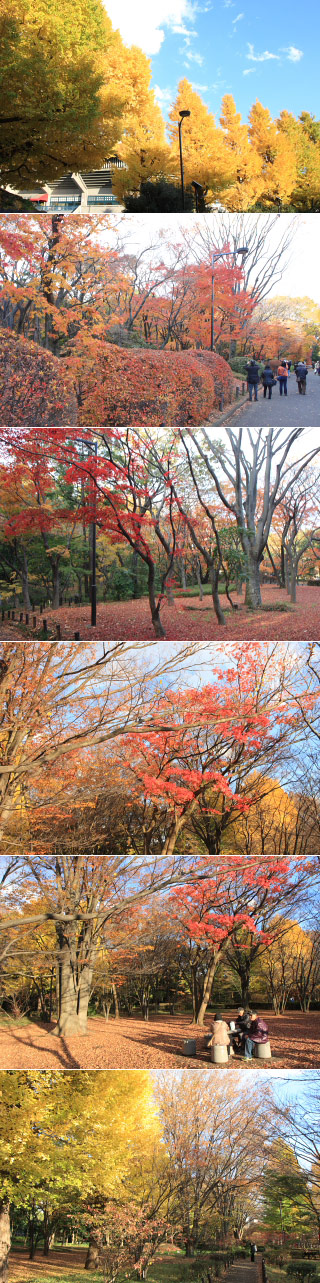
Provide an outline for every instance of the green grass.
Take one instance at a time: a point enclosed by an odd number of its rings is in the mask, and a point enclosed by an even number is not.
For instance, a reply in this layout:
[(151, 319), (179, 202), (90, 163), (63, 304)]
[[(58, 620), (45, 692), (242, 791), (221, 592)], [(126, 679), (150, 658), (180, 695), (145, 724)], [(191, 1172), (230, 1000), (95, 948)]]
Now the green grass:
[(196, 1256), (191, 1258), (186, 1258), (182, 1252), (170, 1255), (167, 1257), (159, 1257), (148, 1270), (147, 1278), (149, 1283), (189, 1283), (196, 1283), (201, 1277), (212, 1262), (212, 1256), (208, 1253), (200, 1253)]
[(26, 1026), (30, 1024), (31, 1018), (30, 1016), (15, 1016), (1, 1011), (0, 1016), (0, 1027), (5, 1029), (8, 1028), (20, 1026)]
[[(84, 1283), (84, 1280), (87, 1276), (84, 1267), (70, 1270), (57, 1266), (55, 1270), (49, 1263), (48, 1270), (43, 1276), (37, 1275), (38, 1278), (45, 1277), (46, 1283)], [(100, 1283), (103, 1276), (102, 1272), (90, 1271), (89, 1277), (92, 1283)], [(25, 1276), (25, 1283), (34, 1283), (35, 1275), (32, 1271), (34, 1262), (30, 1262), (30, 1274), (29, 1278)], [(38, 1259), (38, 1254), (36, 1254), (35, 1265)]]
[[(188, 1258), (181, 1252), (165, 1257), (160, 1256), (148, 1270), (147, 1283), (200, 1283), (201, 1277), (212, 1262), (211, 1254), (203, 1253), (199, 1254), (198, 1257)], [(77, 1269), (68, 1269), (67, 1265), (64, 1267), (51, 1265), (49, 1256), (47, 1271), (37, 1278), (45, 1277), (45, 1283), (83, 1283), (86, 1276), (84, 1266)], [(103, 1278), (103, 1271), (90, 1271), (90, 1283), (100, 1283)], [(34, 1283), (35, 1275), (32, 1262), (30, 1262), (30, 1275), (24, 1279), (24, 1283)], [(123, 1280), (127, 1279), (127, 1283), (137, 1283), (137, 1275), (135, 1271), (131, 1276), (123, 1275)], [(35, 1265), (41, 1256), (41, 1248), (35, 1257)]]

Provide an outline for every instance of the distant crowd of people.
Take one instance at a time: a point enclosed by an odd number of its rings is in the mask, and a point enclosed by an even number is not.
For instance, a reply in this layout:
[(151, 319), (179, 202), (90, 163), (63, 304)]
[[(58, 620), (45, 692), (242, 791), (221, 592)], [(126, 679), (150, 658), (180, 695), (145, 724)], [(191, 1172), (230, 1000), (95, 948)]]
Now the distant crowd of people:
[[(305, 360), (300, 360), (294, 364), (289, 360), (280, 360), (276, 374), (269, 360), (261, 372), (259, 366), (256, 360), (253, 358), (246, 364), (247, 380), (250, 401), (258, 399), (258, 390), (260, 379), (263, 386), (263, 396), (271, 400), (273, 388), (279, 383), (279, 388), (280, 396), (287, 396), (288, 386), (288, 379), (292, 368), (296, 377), (298, 393), (302, 395), (306, 394), (306, 384), (308, 372), (308, 368)], [(320, 365), (316, 372), (320, 373)]]
[(224, 1046), (228, 1048), (228, 1055), (232, 1057), (236, 1054), (243, 1055), (246, 1062), (252, 1062), (255, 1045), (259, 1043), (265, 1043), (269, 1041), (269, 1033), (266, 1021), (255, 1012), (239, 1007), (236, 1020), (225, 1021), (220, 1012), (216, 1012), (212, 1022), (210, 1039), (206, 1045), (210, 1048), (214, 1046)]

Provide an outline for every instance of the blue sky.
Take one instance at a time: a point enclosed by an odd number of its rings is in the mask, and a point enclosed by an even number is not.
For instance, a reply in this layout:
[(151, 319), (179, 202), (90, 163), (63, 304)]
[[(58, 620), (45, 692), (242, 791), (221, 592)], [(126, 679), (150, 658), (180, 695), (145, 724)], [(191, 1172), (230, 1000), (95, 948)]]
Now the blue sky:
[(151, 5), (142, 0), (105, 0), (107, 10), (115, 27), (119, 27), (125, 43), (138, 43), (151, 58), (153, 73), (153, 84), (165, 115), (176, 93), (178, 81), (184, 76), (191, 81), (218, 120), (223, 94), (232, 92), (238, 108), (245, 119), (253, 101), (257, 98), (276, 116), (283, 107), (298, 115), (302, 109), (319, 114), (318, 74), (320, 24), (316, 0), (310, 0), (306, 10), (295, 0), (289, 5), (270, 0), (268, 5), (252, 0), (156, 0)]

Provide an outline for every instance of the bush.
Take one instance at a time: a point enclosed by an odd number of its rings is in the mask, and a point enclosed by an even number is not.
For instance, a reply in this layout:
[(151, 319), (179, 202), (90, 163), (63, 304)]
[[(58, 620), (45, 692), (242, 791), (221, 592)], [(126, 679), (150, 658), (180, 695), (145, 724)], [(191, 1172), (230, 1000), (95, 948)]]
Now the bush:
[(286, 1272), (289, 1277), (296, 1276), (300, 1279), (308, 1278), (317, 1274), (317, 1262), (304, 1259), (292, 1260), (286, 1268)]
[(87, 359), (80, 350), (78, 360), (82, 425), (126, 425), (130, 426), (195, 425), (205, 422), (217, 405), (223, 391), (226, 402), (231, 399), (233, 382), (230, 368), (225, 361), (214, 353), (193, 351), (184, 352), (158, 351), (154, 350), (128, 351), (101, 341), (96, 358)]
[[(164, 179), (157, 180), (147, 180), (141, 183), (139, 195), (128, 194), (124, 199), (125, 208), (127, 212), (147, 212), (151, 213), (164, 212), (182, 212), (182, 194), (180, 185)], [(184, 208), (187, 213), (195, 209), (195, 196), (192, 188), (188, 187), (185, 190), (185, 199)]]
[(10, 426), (51, 426), (72, 425), (77, 422), (76, 401), (71, 382), (60, 361), (35, 343), (20, 337), (3, 329), (0, 333), (0, 424)]

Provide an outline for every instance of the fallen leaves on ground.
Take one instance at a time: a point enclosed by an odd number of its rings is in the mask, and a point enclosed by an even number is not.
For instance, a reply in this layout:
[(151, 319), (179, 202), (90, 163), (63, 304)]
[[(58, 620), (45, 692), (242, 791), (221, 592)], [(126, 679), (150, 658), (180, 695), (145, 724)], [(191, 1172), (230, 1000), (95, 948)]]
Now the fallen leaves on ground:
[[(203, 1031), (193, 1024), (188, 1015), (172, 1016), (152, 1016), (147, 1023), (137, 1016), (106, 1020), (99, 1016), (88, 1021), (88, 1035), (57, 1039), (50, 1027), (32, 1022), (24, 1026), (14, 1025), (1, 1031), (1, 1045), (0, 1068), (5, 1070), (80, 1069), (132, 1069), (195, 1068), (201, 1064), (204, 1068), (212, 1066), (203, 1041), (213, 1018), (209, 1016)], [(268, 1024), (272, 1049), (272, 1062), (256, 1061), (255, 1065), (257, 1069), (320, 1067), (320, 1012), (303, 1013), (290, 1011), (278, 1017), (269, 1012), (261, 1012)], [(191, 1060), (183, 1055), (183, 1041), (195, 1037), (197, 1045), (197, 1057)], [(247, 1073), (247, 1067), (242, 1058), (236, 1057), (229, 1062), (226, 1071), (242, 1070)], [(234, 1017), (235, 1012), (228, 1012), (227, 1019)]]
[[(320, 588), (300, 584), (297, 589), (297, 604), (282, 612), (278, 609), (268, 610), (246, 611), (244, 599), (232, 594), (238, 609), (233, 613), (228, 613), (226, 626), (219, 626), (215, 617), (210, 597), (206, 595), (201, 603), (199, 598), (177, 594), (172, 604), (165, 600), (162, 607), (161, 618), (164, 625), (167, 640), (209, 640), (218, 638), (225, 640), (242, 639), (267, 640), (320, 639)], [(80, 640), (93, 639), (153, 640), (154, 636), (148, 600), (145, 596), (137, 600), (102, 603), (97, 604), (97, 626), (92, 628), (90, 622), (90, 605), (65, 607), (55, 610), (46, 609), (43, 616), (37, 615), (37, 630), (23, 627), (20, 631), (16, 619), (12, 625), (6, 621), (0, 626), (0, 638), (35, 636), (41, 629), (44, 615), (51, 635), (56, 636), (56, 625), (60, 624), (62, 640), (71, 640), (77, 630), (80, 634)], [(262, 590), (263, 606), (289, 605), (289, 600), (286, 591), (267, 585)], [(226, 598), (221, 596), (222, 610), (230, 609)]]

